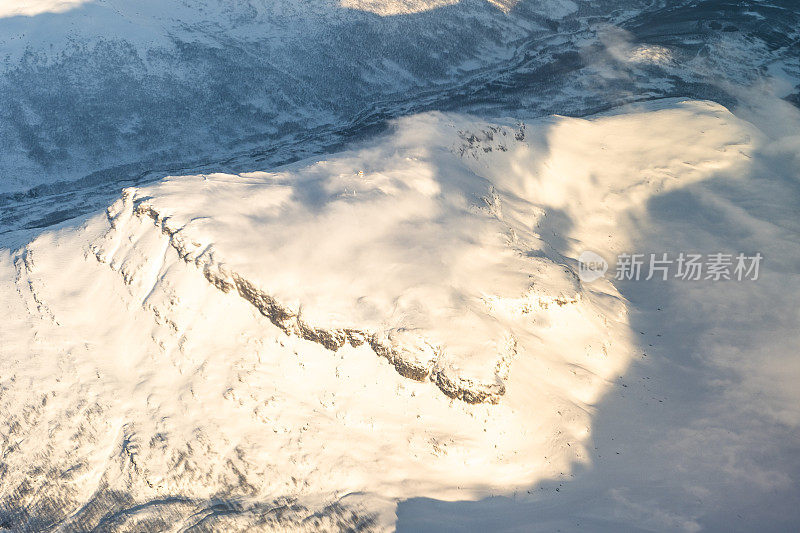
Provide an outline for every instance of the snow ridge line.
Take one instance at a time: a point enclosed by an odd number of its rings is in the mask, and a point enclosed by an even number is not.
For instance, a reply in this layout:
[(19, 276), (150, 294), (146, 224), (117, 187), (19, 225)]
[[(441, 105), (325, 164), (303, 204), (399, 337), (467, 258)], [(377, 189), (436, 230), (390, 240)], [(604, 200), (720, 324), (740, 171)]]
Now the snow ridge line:
[[(505, 393), (505, 386), (501, 377), (507, 362), (504, 357), (498, 365), (495, 383), (482, 383), (458, 376), (450, 376), (438, 362), (442, 349), (435, 349), (436, 357), (430, 362), (416, 362), (411, 348), (390, 342), (386, 335), (356, 328), (344, 328), (328, 329), (315, 327), (302, 320), (300, 314), (285, 306), (238, 273), (230, 270), (213, 259), (213, 251), (206, 247), (200, 254), (196, 254), (197, 243), (188, 243), (181, 233), (182, 227), (176, 227), (168, 216), (163, 216), (144, 198), (134, 199), (135, 187), (124, 190), (121, 198), (106, 210), (111, 228), (109, 232), (119, 229), (120, 223), (128, 220), (132, 215), (149, 218), (160, 231), (169, 238), (169, 242), (181, 259), (198, 267), (213, 286), (225, 293), (235, 291), (287, 335), (295, 335), (303, 339), (319, 344), (332, 351), (336, 351), (346, 344), (356, 347), (367, 344), (375, 354), (386, 359), (401, 376), (420, 382), (430, 380), (448, 397), (472, 404), (484, 403), (496, 404)], [(100, 263), (109, 263), (108, 257), (102, 250), (94, 248), (94, 254)], [(516, 349), (512, 342), (511, 348), (515, 353)], [(411, 357), (402, 357), (404, 352)]]

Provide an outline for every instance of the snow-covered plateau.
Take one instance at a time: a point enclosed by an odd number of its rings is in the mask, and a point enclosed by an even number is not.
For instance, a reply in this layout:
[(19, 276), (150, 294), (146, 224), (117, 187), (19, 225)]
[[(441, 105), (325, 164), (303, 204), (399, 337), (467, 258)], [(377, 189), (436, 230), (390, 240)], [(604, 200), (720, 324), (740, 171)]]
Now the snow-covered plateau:
[[(709, 465), (716, 480), (698, 479), (652, 512), (611, 475), (604, 490), (583, 482), (593, 497), (560, 518), (594, 529), (643, 521), (643, 529), (699, 530), (697, 499), (706, 498), (712, 519), (725, 507), (717, 488), (747, 480), (753, 491), (796, 491), (797, 441), (773, 443), (774, 432), (795, 432), (800, 420), (795, 388), (798, 315), (771, 319), (768, 309), (797, 296), (797, 222), (778, 200), (770, 211), (753, 210), (754, 199), (771, 187), (796, 196), (797, 140), (773, 146), (768, 134), (710, 101), (666, 100), (584, 119), (555, 117), (528, 122), (481, 120), (460, 114), (428, 113), (398, 119), (386, 133), (344, 152), (298, 162), (271, 172), (180, 176), (125, 190), (107, 210), (42, 233), (31, 242), (0, 257), (3, 325), (0, 334), (2, 449), (0, 500), (4, 528), (16, 530), (143, 531), (392, 529), (399, 501), (425, 497), (449, 502), (512, 494), (517, 507), (493, 525), (517, 515), (525, 530), (550, 529), (553, 515), (538, 523), (536, 503), (587, 471), (603, 472), (629, 443), (608, 444), (595, 428), (611, 398), (633, 396), (626, 419), (666, 417), (682, 383), (650, 381), (630, 372), (659, 374), (658, 367), (693, 364), (679, 355), (682, 342), (702, 343), (704, 360), (736, 384), (695, 413), (721, 421), (758, 412), (767, 428), (755, 432), (792, 461), (766, 468), (736, 438), (753, 438), (751, 424), (731, 423), (731, 437), (719, 436), (724, 465)], [(630, 286), (606, 278), (585, 284), (577, 275), (577, 256), (586, 249), (610, 257), (643, 244), (665, 248), (719, 245), (759, 249), (770, 258), (759, 281), (716, 290), (702, 283), (665, 283), (670, 298), (626, 293)], [(689, 427), (654, 439), (662, 458), (649, 465), (646, 452), (631, 460), (669, 481), (672, 464), (698, 438)], [(716, 323), (690, 341), (691, 327), (676, 322), (708, 305), (730, 315), (732, 301), (740, 305), (746, 325), (773, 322), (767, 329)], [(662, 202), (708, 204), (714, 219), (663, 215)], [(718, 241), (716, 227), (735, 222), (735, 236)], [(436, 529), (461, 528), (450, 518)], [(758, 406), (744, 400), (757, 389)]]
[[(392, 531), (441, 532), (799, 531), (800, 519), (800, 6), (793, 0), (0, 0), (0, 532)], [(681, 253), (763, 258), (746, 279), (683, 279), (642, 270), (640, 277), (616, 275), (622, 257), (678, 257)]]

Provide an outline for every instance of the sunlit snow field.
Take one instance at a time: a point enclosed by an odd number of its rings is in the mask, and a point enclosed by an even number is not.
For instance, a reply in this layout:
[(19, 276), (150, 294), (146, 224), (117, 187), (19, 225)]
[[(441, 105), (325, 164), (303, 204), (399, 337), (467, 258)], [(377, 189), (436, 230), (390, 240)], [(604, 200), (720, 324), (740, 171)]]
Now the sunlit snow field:
[[(791, 531), (800, 527), (800, 307), (800, 110), (800, 8), (793, 2), (374, 0), (0, 1), (0, 529), (11, 531)], [(614, 279), (614, 262), (620, 254), (762, 254), (757, 280)], [(588, 249), (613, 266), (601, 280), (586, 280), (578, 258)]]

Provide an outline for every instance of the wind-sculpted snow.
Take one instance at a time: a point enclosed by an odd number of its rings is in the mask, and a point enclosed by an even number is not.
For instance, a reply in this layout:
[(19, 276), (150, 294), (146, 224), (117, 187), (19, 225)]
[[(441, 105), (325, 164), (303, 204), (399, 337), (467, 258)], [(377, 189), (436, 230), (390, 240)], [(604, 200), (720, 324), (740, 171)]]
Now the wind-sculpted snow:
[(534, 122), (485, 122), (455, 114), (430, 113), (397, 121), (391, 132), (349, 151), (267, 172), (171, 177), (151, 186), (128, 189), (109, 209), (76, 226), (43, 233), (21, 249), (0, 255), (3, 326), (0, 330), (0, 392), (1, 428), (0, 519), (12, 530), (156, 530), (171, 527), (225, 530), (391, 530), (396, 502), (421, 495), (457, 501), (519, 491), (520, 499), (538, 482), (564, 479), (591, 459), (592, 421), (597, 406), (636, 357), (627, 303), (607, 279), (584, 285), (575, 275), (577, 253), (588, 248), (607, 256), (627, 247), (637, 218), (654, 195), (692, 185), (713, 176), (735, 175), (750, 162), (762, 134), (717, 104), (671, 100), (642, 110), (587, 120), (558, 117)]

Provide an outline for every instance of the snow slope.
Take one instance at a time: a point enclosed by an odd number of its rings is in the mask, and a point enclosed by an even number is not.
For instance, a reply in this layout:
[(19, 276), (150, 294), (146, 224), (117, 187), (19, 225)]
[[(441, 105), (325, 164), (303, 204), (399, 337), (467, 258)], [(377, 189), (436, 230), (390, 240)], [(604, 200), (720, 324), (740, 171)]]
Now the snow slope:
[(607, 257), (636, 245), (642, 223), (656, 198), (711, 180), (745, 175), (768, 137), (716, 103), (672, 100), (586, 120), (560, 117), (524, 123), (508, 120), (491, 123), (458, 114), (428, 113), (398, 120), (390, 133), (325, 159), (304, 161), (270, 172), (171, 177), (150, 186), (127, 189), (107, 211), (42, 235), (0, 259), (3, 327), (0, 331), (0, 408), (3, 412), (0, 511), (6, 528), (18, 530), (47, 528), (122, 530), (288, 529), (392, 528), (396, 502), (420, 496), (457, 500), (520, 492), (593, 466), (594, 417), (629, 366), (643, 356), (629, 302), (608, 279), (585, 284), (576, 277), (576, 257), (587, 248)]
[[(699, 160), (678, 158), (675, 163), (686, 171), (699, 164), (709, 171), (701, 180), (665, 189), (655, 180), (656, 191), (642, 207), (613, 217), (615, 225), (604, 235), (615, 253), (670, 253), (673, 260), (679, 252), (763, 253), (764, 262), (757, 282), (690, 282), (681, 280), (613, 281), (627, 303), (636, 357), (593, 408), (589, 462), (560, 478), (533, 483), (525, 492), (496, 493), (479, 501), (444, 502), (423, 498), (401, 503), (398, 508), (398, 531), (691, 531), (794, 531), (800, 522), (797, 505), (800, 474), (800, 399), (796, 385), (800, 377), (799, 361), (800, 227), (798, 220), (800, 161), (800, 114), (792, 105), (770, 96), (770, 87), (762, 86), (752, 93), (739, 95), (749, 104), (736, 109), (736, 115), (753, 124)], [(668, 131), (648, 120), (628, 142), (662, 145), (702, 143), (680, 124)], [(660, 175), (658, 166), (645, 174), (630, 168), (627, 186), (617, 190), (622, 194), (638, 195), (649, 188), (642, 183)], [(609, 196), (604, 192), (579, 197), (583, 207), (600, 205)], [(572, 209), (557, 227), (570, 228), (582, 209)], [(721, 152), (738, 158), (739, 164), (717, 167)], [(625, 163), (625, 158), (601, 162), (612, 168)], [(701, 138), (713, 130), (706, 127), (692, 134)], [(584, 153), (578, 143), (572, 153)], [(629, 244), (618, 243), (624, 235)]]

